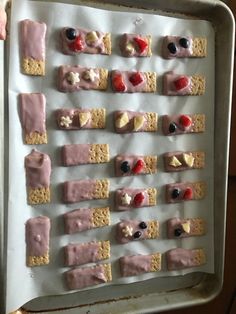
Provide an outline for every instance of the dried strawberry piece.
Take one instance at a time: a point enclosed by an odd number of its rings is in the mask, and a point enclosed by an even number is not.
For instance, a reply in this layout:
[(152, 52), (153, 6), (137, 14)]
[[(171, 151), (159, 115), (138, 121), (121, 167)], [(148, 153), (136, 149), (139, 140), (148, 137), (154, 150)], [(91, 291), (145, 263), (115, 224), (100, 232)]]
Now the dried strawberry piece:
[(181, 115), (179, 119), (180, 124), (185, 128), (187, 128), (191, 126), (192, 125), (192, 121), (190, 117), (186, 115)]
[(187, 189), (186, 187), (183, 197), (185, 200), (191, 200), (193, 197), (193, 192), (192, 188), (188, 187)]
[(132, 86), (136, 86), (143, 82), (143, 79), (140, 73), (141, 72), (136, 72), (130, 76), (129, 81), (134, 85)]
[(118, 74), (114, 76), (113, 79), (113, 86), (116, 91), (120, 92), (124, 92), (126, 89), (126, 87), (123, 81), (122, 76), (121, 74)]
[(82, 38), (79, 36), (77, 36), (73, 42), (69, 44), (69, 48), (73, 51), (79, 51), (83, 50), (84, 46), (84, 44)]
[(141, 205), (145, 197), (144, 196), (142, 192), (138, 193), (137, 193), (134, 198), (133, 201), (134, 206), (135, 206), (137, 207)]
[(141, 53), (143, 53), (146, 49), (148, 47), (148, 43), (142, 38), (138, 37), (134, 37), (134, 40), (137, 45), (138, 45), (139, 51)]
[(136, 163), (132, 170), (132, 172), (136, 174), (140, 173), (143, 169), (144, 168), (144, 164), (143, 160), (139, 159)]
[(188, 86), (189, 84), (189, 78), (186, 76), (181, 76), (181, 77), (174, 81), (174, 85), (177, 91), (181, 90)]

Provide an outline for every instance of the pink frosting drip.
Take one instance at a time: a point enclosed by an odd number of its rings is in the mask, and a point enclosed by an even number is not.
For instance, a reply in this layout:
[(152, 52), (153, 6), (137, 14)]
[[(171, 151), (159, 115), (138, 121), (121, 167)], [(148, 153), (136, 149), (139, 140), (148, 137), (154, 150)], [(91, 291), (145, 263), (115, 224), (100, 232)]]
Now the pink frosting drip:
[(143, 273), (150, 272), (151, 270), (151, 265), (152, 255), (134, 255), (132, 256), (124, 256), (119, 259), (120, 265), (121, 273), (123, 277), (132, 276), (136, 276)]
[[(133, 208), (135, 208), (149, 206), (149, 197), (146, 189), (138, 189), (125, 188), (121, 189), (118, 189), (116, 192), (115, 201), (116, 199), (116, 205), (118, 210), (129, 210)], [(143, 193), (144, 197), (144, 200), (143, 200), (141, 205), (139, 206), (134, 206), (133, 201), (134, 197), (139, 193)], [(127, 193), (130, 197), (131, 195), (131, 201), (130, 205), (122, 205), (121, 197)]]
[(91, 243), (79, 244), (70, 244), (65, 247), (65, 266), (69, 266), (80, 265), (92, 262), (95, 262), (99, 260), (99, 244), (95, 242), (89, 242)]
[[(79, 118), (79, 113), (86, 113), (91, 111), (88, 109), (80, 109), (74, 108), (72, 109), (58, 109), (56, 112), (56, 117), (57, 123), (59, 128), (65, 130), (69, 130), (88, 129), (93, 129), (91, 117), (90, 119), (88, 119), (88, 121), (85, 125), (81, 127), (80, 125)], [(69, 117), (72, 121), (72, 122), (68, 127), (62, 126), (61, 125), (61, 118), (63, 117)]]
[[(171, 71), (164, 74), (163, 79), (163, 94), (166, 95), (173, 96), (177, 95), (182, 96), (189, 95), (191, 92), (191, 77), (187, 77), (186, 75), (180, 75), (176, 74), (172, 71)], [(189, 79), (189, 83), (186, 87), (182, 89), (177, 91), (174, 84), (175, 81), (183, 76), (188, 78)]]
[[(145, 112), (139, 112), (123, 110), (119, 110), (121, 111), (115, 111), (114, 114), (114, 120), (115, 128), (117, 133), (121, 133), (137, 132), (141, 132), (146, 130), (147, 128), (147, 123), (146, 118), (143, 125), (138, 131), (134, 131), (134, 117), (143, 116), (145, 119)], [(122, 128), (118, 128), (116, 125), (116, 121), (123, 113), (127, 113), (129, 120), (129, 122), (123, 127)]]
[(72, 234), (78, 232), (79, 232), (93, 228), (93, 227), (92, 219), (93, 209), (89, 208), (81, 208), (69, 212), (64, 214), (64, 218), (65, 232), (68, 234)]
[(124, 92), (132, 93), (137, 92), (145, 92), (147, 88), (147, 85), (146, 78), (143, 72), (138, 72), (141, 74), (143, 81), (139, 84), (135, 86), (131, 83), (129, 79), (132, 75), (133, 74), (137, 72), (135, 71), (125, 71), (113, 70), (111, 75), (112, 83), (113, 90), (116, 91), (113, 84), (113, 79), (115, 75), (122, 75), (123, 81), (126, 87), (126, 89)]
[(64, 202), (67, 203), (72, 203), (79, 202), (85, 200), (89, 200), (94, 199), (93, 194), (95, 191), (96, 180), (90, 179), (87, 180), (71, 181), (64, 182), (63, 188), (64, 190), (64, 194), (63, 192), (64, 198)]
[[(180, 202), (184, 200), (183, 197), (186, 189), (188, 188), (192, 188), (192, 185), (193, 184), (185, 182), (187, 183), (175, 183), (167, 184), (166, 187), (166, 199), (167, 203), (173, 203)], [(179, 196), (175, 198), (172, 198), (172, 193), (174, 189), (175, 189), (178, 188), (180, 192)]]
[[(144, 158), (143, 160), (144, 156), (136, 155), (118, 155), (115, 159), (115, 168), (116, 176), (127, 176), (134, 175), (134, 173), (132, 171), (133, 168), (136, 164), (138, 160), (142, 160), (145, 165)], [(128, 162), (130, 167), (130, 171), (125, 173), (124, 174), (121, 170), (121, 164), (125, 161), (127, 161)], [(141, 174), (145, 173), (145, 167), (137, 174)]]
[[(171, 59), (176, 57), (180, 58), (189, 57), (192, 55), (192, 45), (193, 41), (191, 37), (185, 36), (184, 38), (188, 39), (189, 43), (189, 47), (187, 48), (182, 47), (179, 43), (179, 40), (183, 37), (177, 36), (165, 36), (163, 40), (163, 44), (162, 51), (163, 57), (167, 59)], [(170, 53), (170, 52), (167, 47), (169, 43), (174, 43), (177, 49), (177, 52), (174, 54)]]
[(72, 166), (76, 165), (85, 164), (89, 163), (90, 150), (92, 145), (90, 144), (72, 144), (70, 145), (64, 145), (62, 149), (62, 157), (63, 165), (66, 166)]
[[(121, 222), (117, 224), (116, 231), (116, 238), (118, 242), (119, 243), (123, 244), (127, 243), (131, 241), (139, 240), (143, 240), (148, 238), (148, 235), (147, 228), (145, 229), (140, 228), (140, 226), (139, 226), (141, 222), (140, 220), (122, 220)], [(136, 232), (139, 231), (141, 232), (141, 236), (137, 238), (134, 238), (134, 233)], [(129, 228), (132, 234), (125, 233), (127, 232), (127, 228)]]
[(196, 266), (196, 264), (194, 260), (195, 256), (195, 250), (192, 250), (180, 248), (176, 248), (176, 249), (169, 250), (166, 254), (167, 262), (167, 266), (168, 270), (178, 270), (182, 269)]

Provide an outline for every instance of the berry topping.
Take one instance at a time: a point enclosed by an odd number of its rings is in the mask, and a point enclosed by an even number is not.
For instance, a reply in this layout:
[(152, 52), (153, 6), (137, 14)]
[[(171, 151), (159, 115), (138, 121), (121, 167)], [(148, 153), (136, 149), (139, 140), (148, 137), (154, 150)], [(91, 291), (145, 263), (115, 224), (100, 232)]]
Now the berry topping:
[(126, 89), (125, 85), (123, 81), (122, 76), (121, 74), (118, 74), (114, 76), (113, 79), (113, 86), (116, 91), (120, 92), (124, 92)]
[(176, 228), (174, 231), (174, 235), (177, 237), (179, 237), (182, 233), (182, 229), (180, 228)]
[(180, 189), (176, 188), (174, 189), (173, 190), (171, 195), (173, 199), (177, 199), (175, 198), (179, 197), (180, 193)]
[(143, 221), (139, 224), (139, 227), (142, 229), (146, 229), (147, 228), (147, 224)]
[(174, 133), (175, 132), (177, 128), (176, 124), (172, 122), (173, 123), (170, 123), (169, 127), (169, 131), (170, 133)]
[(139, 51), (141, 53), (143, 53), (146, 49), (148, 46), (147, 42), (145, 42), (147, 41), (139, 37), (134, 37), (134, 40), (137, 45), (138, 45)]
[(141, 231), (136, 231), (133, 235), (133, 237), (137, 239), (138, 238), (140, 238), (142, 234)]
[(144, 197), (143, 193), (139, 192), (141, 193), (136, 194), (133, 200), (134, 205), (137, 207), (139, 207), (142, 203), (144, 199)]
[(143, 79), (140, 73), (141, 72), (137, 72), (133, 74), (132, 74), (129, 79), (129, 81), (134, 85), (132, 86), (136, 86), (143, 82)]
[(189, 78), (186, 76), (182, 76), (180, 77), (176, 80), (174, 81), (174, 85), (177, 91), (181, 90), (185, 88), (189, 85)]
[(191, 118), (189, 116), (185, 115), (181, 115), (179, 119), (180, 124), (185, 128), (189, 128), (191, 126), (192, 122)]
[(168, 44), (167, 48), (171, 54), (176, 54), (177, 50), (177, 49), (176, 45), (172, 42)]
[(69, 48), (73, 51), (75, 51), (75, 52), (83, 50), (84, 46), (84, 44), (80, 36), (78, 36), (73, 42), (69, 44)]
[(66, 29), (66, 32), (65, 32), (67, 39), (72, 40), (74, 40), (76, 37), (76, 30), (72, 28), (70, 28)]
[(187, 188), (186, 189), (184, 193), (183, 198), (183, 199), (187, 200), (191, 200), (193, 197), (193, 190), (189, 187)]
[(126, 173), (130, 171), (130, 166), (128, 162), (129, 161), (124, 161), (123, 163), (122, 161), (120, 168), (123, 173)]
[(140, 173), (143, 169), (144, 168), (144, 164), (143, 160), (139, 159), (136, 163), (132, 170), (134, 174), (136, 174)]
[(180, 38), (179, 42), (180, 46), (182, 46), (184, 48), (188, 48), (189, 46), (189, 40), (186, 38)]

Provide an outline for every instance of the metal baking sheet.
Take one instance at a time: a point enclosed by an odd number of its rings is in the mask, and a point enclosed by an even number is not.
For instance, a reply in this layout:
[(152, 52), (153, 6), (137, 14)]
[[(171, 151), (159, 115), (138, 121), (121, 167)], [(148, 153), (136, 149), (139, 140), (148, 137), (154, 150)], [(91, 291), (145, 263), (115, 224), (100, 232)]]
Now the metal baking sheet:
[[(202, 19), (210, 20), (214, 26), (216, 31), (216, 60), (217, 64), (216, 69), (216, 118), (215, 118), (216, 127), (215, 139), (219, 139), (215, 143), (215, 170), (218, 170), (220, 165), (221, 172), (215, 171), (215, 207), (215, 228), (217, 228), (216, 241), (218, 249), (216, 263), (216, 275), (207, 275), (199, 273), (173, 278), (158, 278), (159, 284), (162, 288), (157, 291), (154, 279), (147, 282), (137, 283), (126, 286), (116, 286), (114, 290), (107, 287), (96, 290), (96, 294), (86, 291), (61, 297), (57, 296), (40, 298), (27, 304), (24, 308), (36, 311), (50, 309), (70, 307), (77, 307), (68, 311), (68, 313), (84, 313), (88, 311), (91, 313), (104, 313), (108, 312), (117, 313), (143, 313), (153, 311), (157, 311), (204, 302), (213, 297), (219, 290), (222, 284), (223, 271), (225, 218), (225, 206), (227, 175), (228, 151), (228, 142), (224, 138), (228, 138), (230, 110), (230, 102), (232, 83), (232, 63), (233, 37), (234, 25), (232, 16), (227, 8), (221, 2), (215, 2), (215, 7), (216, 13), (213, 20), (210, 19), (213, 10), (212, 1), (200, 3), (192, 2), (191, 12), (189, 12), (189, 0), (187, 5), (184, 0), (177, 7), (172, 0), (158, 5), (153, 1), (145, 1), (148, 10), (158, 10), (158, 14), (168, 15), (191, 14), (191, 18), (195, 16)], [(106, 1), (110, 3), (123, 4), (132, 6), (132, 10), (143, 6), (142, 1), (136, 1), (134, 5), (132, 1)], [(124, 7), (114, 7), (120, 10), (131, 10), (130, 8)], [(219, 19), (221, 22), (221, 29), (218, 30)], [(67, 1), (71, 3), (82, 3), (74, 1)], [(220, 141), (221, 137), (225, 141)], [(77, 300), (78, 296), (81, 301)], [(140, 294), (142, 290), (144, 294)], [(224, 57), (222, 60), (222, 53)]]

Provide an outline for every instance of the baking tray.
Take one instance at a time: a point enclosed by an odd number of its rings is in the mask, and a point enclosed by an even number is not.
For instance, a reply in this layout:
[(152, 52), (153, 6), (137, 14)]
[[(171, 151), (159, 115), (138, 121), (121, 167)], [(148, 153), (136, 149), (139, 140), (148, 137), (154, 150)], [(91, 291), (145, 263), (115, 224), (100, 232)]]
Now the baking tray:
[[(80, 4), (116, 10), (130, 10), (135, 11), (141, 9), (151, 11), (155, 14), (166, 15), (178, 17), (182, 16), (207, 20), (211, 22), (215, 30), (216, 40), (216, 70), (215, 88), (216, 92), (215, 99), (215, 132), (214, 137), (215, 141), (214, 188), (215, 194), (214, 198), (215, 210), (214, 221), (215, 231), (215, 274), (196, 273), (178, 277), (158, 278), (139, 283), (119, 286), (106, 287), (94, 290), (59, 296), (42, 297), (31, 301), (22, 307), (27, 311), (34, 312), (53, 313), (60, 309), (64, 313), (140, 313), (157, 312), (200, 304), (210, 301), (220, 292), (223, 282), (226, 205), (227, 187), (229, 139), (232, 86), (232, 73), (234, 42), (234, 22), (233, 15), (225, 4), (219, 1), (172, 0), (158, 1), (151, 0), (141, 1), (127, 1), (110, 0), (101, 2), (79, 1), (73, 0), (66, 3)], [(3, 115), (3, 106), (1, 106), (1, 127), (5, 126), (5, 134), (5, 143), (1, 150), (2, 170), (7, 168), (7, 157), (4, 166), (3, 161), (3, 151), (7, 152), (7, 122), (8, 104), (2, 92), (0, 100), (5, 106), (5, 114)], [(2, 207), (6, 213), (3, 196), (7, 197), (7, 190), (0, 192)], [(7, 170), (4, 181), (1, 175), (1, 179), (7, 187)], [(155, 284), (156, 280), (161, 288), (157, 289)], [(3, 225), (1, 225), (1, 234), (3, 234)], [(6, 75), (4, 80), (0, 82), (6, 82)], [(5, 85), (5, 93), (8, 87)], [(55, 2), (65, 2), (56, 0)], [(1, 76), (5, 72), (1, 71)]]

